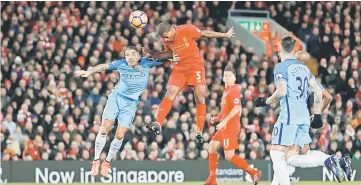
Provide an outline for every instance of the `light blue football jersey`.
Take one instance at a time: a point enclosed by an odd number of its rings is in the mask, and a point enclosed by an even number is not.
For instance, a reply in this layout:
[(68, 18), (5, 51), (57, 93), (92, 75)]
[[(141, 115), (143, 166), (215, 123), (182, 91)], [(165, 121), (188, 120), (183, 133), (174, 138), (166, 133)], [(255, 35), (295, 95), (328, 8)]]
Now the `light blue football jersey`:
[(300, 62), (295, 59), (287, 59), (282, 62), (276, 65), (274, 72), (274, 77), (276, 86), (280, 81), (287, 81), (287, 94), (282, 98), (280, 102), (281, 106), (281, 111), (277, 121), (287, 125), (292, 124), (303, 124), (310, 125), (310, 120), (309, 111), (307, 105), (307, 101), (309, 94), (309, 82), (312, 77), (310, 71), (307, 66)]
[(127, 61), (124, 59), (118, 60), (111, 62), (108, 66), (108, 70), (119, 70), (119, 81), (115, 87), (114, 86), (113, 92), (129, 98), (131, 99), (138, 100), (141, 94), (145, 91), (147, 87), (149, 74), (152, 67), (160, 65), (162, 63), (158, 60), (155, 60), (143, 57), (140, 60), (140, 64), (136, 69), (128, 65)]

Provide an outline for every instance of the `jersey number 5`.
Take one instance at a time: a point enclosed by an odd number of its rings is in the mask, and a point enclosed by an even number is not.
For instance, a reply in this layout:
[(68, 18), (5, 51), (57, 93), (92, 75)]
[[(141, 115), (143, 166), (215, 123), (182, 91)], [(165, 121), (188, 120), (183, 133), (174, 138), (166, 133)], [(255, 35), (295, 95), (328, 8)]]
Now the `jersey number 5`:
[(201, 80), (201, 73), (202, 72), (198, 71), (196, 73), (197, 78), (197, 82), (200, 82)]
[(306, 84), (308, 84), (308, 79), (306, 76), (303, 81), (302, 81), (301, 77), (296, 77), (296, 81), (299, 81), (300, 83), (299, 87), (298, 85), (298, 90), (302, 91), (301, 92), (300, 96), (297, 98), (302, 98), (302, 97), (305, 93)]

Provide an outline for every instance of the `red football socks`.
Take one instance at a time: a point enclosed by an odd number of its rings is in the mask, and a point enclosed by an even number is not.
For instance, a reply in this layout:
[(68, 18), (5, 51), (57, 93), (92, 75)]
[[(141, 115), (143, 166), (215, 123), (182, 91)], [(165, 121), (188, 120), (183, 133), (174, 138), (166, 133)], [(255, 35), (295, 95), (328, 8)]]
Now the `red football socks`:
[(213, 181), (216, 181), (216, 170), (218, 166), (218, 154), (216, 153), (209, 153), (209, 157), (208, 161), (210, 174), (209, 178)]
[(253, 170), (244, 159), (237, 155), (234, 155), (231, 160), (230, 162), (237, 167), (248, 173), (251, 173)]
[(206, 105), (204, 104), (197, 104), (196, 109), (196, 118), (198, 127), (201, 132), (203, 132), (203, 130), (205, 122), (206, 116)]
[(157, 120), (156, 120), (160, 125), (161, 127), (163, 124), (164, 120), (169, 112), (172, 106), (172, 100), (168, 99), (169, 98), (164, 98), (161, 103), (159, 107), (159, 109), (157, 115)]

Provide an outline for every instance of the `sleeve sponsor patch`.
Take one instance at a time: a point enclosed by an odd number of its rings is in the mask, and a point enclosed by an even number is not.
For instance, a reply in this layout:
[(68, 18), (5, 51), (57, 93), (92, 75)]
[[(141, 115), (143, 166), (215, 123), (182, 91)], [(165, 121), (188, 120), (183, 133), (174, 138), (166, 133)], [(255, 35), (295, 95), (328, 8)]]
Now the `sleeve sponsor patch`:
[(283, 78), (283, 75), (279, 73), (280, 74), (276, 74), (276, 79), (280, 79)]

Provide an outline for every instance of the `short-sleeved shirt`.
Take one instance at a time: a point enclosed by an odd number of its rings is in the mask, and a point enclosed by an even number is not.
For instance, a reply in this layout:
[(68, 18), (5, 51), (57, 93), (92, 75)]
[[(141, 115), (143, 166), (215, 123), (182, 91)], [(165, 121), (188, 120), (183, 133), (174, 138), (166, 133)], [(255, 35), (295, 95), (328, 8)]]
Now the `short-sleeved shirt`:
[[(221, 105), (221, 116), (222, 116), (221, 120), (223, 120), (229, 115), (233, 108), (237, 105), (241, 105), (241, 101), (240, 103), (241, 97), (241, 90), (239, 85), (237, 84), (236, 84), (231, 87), (225, 89), (223, 93)], [(240, 131), (240, 114), (237, 114), (237, 115), (230, 119), (231, 120), (227, 123), (226, 130), (228, 130), (238, 132)]]
[(307, 101), (309, 94), (309, 81), (313, 76), (307, 66), (300, 62), (295, 59), (287, 59), (276, 65), (274, 72), (274, 76), (276, 87), (279, 82), (283, 81), (287, 81), (287, 94), (282, 98), (280, 102), (281, 106), (281, 111), (277, 121), (286, 124), (310, 124), (309, 113), (307, 106)]
[(180, 60), (178, 64), (180, 66), (189, 66), (204, 67), (203, 60), (203, 58), (200, 53), (196, 39), (200, 38), (202, 35), (202, 31), (198, 28), (193, 25), (180, 25), (175, 27), (176, 31), (173, 41), (168, 42), (163, 39), (161, 39), (162, 42), (164, 46), (164, 50), (171, 50), (172, 52), (180, 57)]
[(140, 64), (136, 69), (128, 65), (127, 61), (124, 59), (118, 60), (111, 62), (108, 66), (108, 70), (119, 70), (119, 81), (115, 87), (114, 87), (113, 91), (123, 96), (136, 100), (138, 100), (141, 94), (146, 90), (148, 82), (149, 73), (151, 68), (155, 66), (162, 64), (160, 61), (142, 57), (140, 60)]

